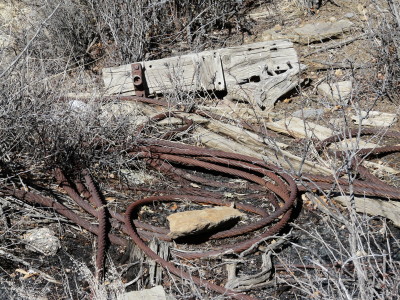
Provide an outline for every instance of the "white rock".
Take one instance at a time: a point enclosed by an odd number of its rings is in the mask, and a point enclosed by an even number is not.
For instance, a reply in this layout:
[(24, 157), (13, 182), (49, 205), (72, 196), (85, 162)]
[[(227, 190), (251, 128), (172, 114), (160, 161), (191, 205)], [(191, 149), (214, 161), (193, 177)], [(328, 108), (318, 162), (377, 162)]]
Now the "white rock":
[(348, 13), (347, 13), (343, 16), (350, 19), (354, 17), (355, 15), (356, 14), (350, 12)]
[(40, 252), (46, 256), (50, 256), (55, 255), (60, 247), (60, 242), (58, 238), (53, 231), (48, 228), (38, 228), (30, 230), (25, 233), (23, 238), (27, 244), (28, 249), (36, 252)]
[(88, 112), (90, 109), (89, 105), (83, 101), (79, 100), (72, 100), (70, 101), (69, 102), (69, 106), (71, 110), (77, 113), (81, 113)]

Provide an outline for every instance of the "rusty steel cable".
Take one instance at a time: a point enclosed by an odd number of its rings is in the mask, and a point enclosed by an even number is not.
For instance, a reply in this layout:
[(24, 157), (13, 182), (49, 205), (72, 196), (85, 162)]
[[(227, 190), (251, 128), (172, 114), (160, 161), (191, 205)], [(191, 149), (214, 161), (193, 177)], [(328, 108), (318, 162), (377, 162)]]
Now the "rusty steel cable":
[(98, 228), (98, 240), (96, 259), (96, 278), (101, 279), (104, 274), (104, 269), (105, 251), (107, 239), (107, 219), (105, 207), (103, 205), (100, 194), (88, 170), (84, 170), (82, 173), (88, 186), (89, 200), (92, 203), (93, 207), (88, 202), (81, 198), (81, 197), (71, 183), (66, 177), (60, 168), (55, 168), (54, 175), (58, 182), (59, 186), (63, 188), (71, 198), (76, 203), (87, 212), (91, 214), (97, 218), (99, 223)]
[(183, 123), (185, 123), (186, 124), (178, 128), (170, 130), (159, 137), (162, 139), (172, 139), (178, 134), (188, 130), (193, 125), (193, 121), (185, 117), (178, 114), (178, 112), (163, 112), (161, 113), (156, 115), (152, 117), (146, 122), (145, 122), (139, 126), (136, 130), (137, 135), (139, 135), (143, 133), (144, 129), (151, 128), (149, 125), (153, 122), (157, 122), (163, 120), (167, 118), (173, 117), (181, 119)]
[[(301, 177), (292, 177), (278, 167), (259, 159), (239, 154), (207, 149), (166, 140), (175, 137), (179, 133), (189, 130), (194, 125), (192, 121), (173, 112), (165, 112), (152, 117), (148, 123), (157, 122), (168, 117), (179, 117), (185, 125), (161, 135), (161, 139), (137, 139), (135, 145), (126, 152), (135, 159), (142, 160), (154, 168), (170, 176), (178, 182), (184, 184), (192, 181), (207, 186), (234, 188), (236, 185), (225, 182), (216, 182), (190, 173), (186, 169), (194, 168), (247, 180), (247, 187), (258, 192), (257, 198), (269, 201), (274, 208), (272, 213), (248, 204), (236, 203), (236, 208), (259, 215), (259, 219), (255, 222), (212, 234), (209, 239), (221, 239), (245, 234), (269, 226), (263, 233), (259, 233), (254, 237), (231, 246), (199, 252), (182, 252), (174, 249), (173, 254), (178, 257), (189, 259), (221, 255), (225, 253), (239, 253), (248, 249), (261, 240), (280, 231), (290, 219), (298, 191), (296, 180), (301, 182), (300, 191), (309, 188), (329, 190), (336, 184), (342, 188), (345, 192), (349, 191), (348, 181), (342, 178), (305, 174)], [(171, 242), (167, 229), (144, 223), (133, 217), (142, 205), (159, 202), (180, 201), (217, 205), (230, 205), (227, 201), (212, 197), (213, 192), (209, 191), (196, 192), (183, 186), (180, 194), (146, 197), (130, 204), (124, 215), (110, 211), (111, 226), (128, 234), (132, 239), (146, 254), (172, 273), (185, 279), (193, 281), (197, 284), (237, 299), (255, 299), (244, 294), (237, 293), (190, 275), (159, 256), (144, 243), (154, 237)], [(59, 213), (98, 236), (98, 243), (103, 253), (97, 256), (96, 263), (97, 269), (102, 271), (104, 257), (105, 237), (108, 236), (110, 242), (120, 245), (127, 245), (127, 241), (117, 235), (106, 232), (104, 208), (99, 191), (89, 173), (84, 174), (86, 186), (79, 181), (72, 183), (59, 168), (53, 173), (60, 185), (77, 205), (99, 220), (99, 226), (94, 225), (80, 217), (70, 209), (54, 200), (36, 193), (19, 190), (11, 186), (3, 187), (0, 192), (34, 203), (53, 208)], [(383, 182), (370, 173), (363, 167), (358, 167), (357, 171), (363, 180), (356, 179), (352, 184), (355, 193), (395, 199), (400, 199), (398, 189)], [(357, 151), (358, 158), (400, 151), (400, 146), (388, 146), (371, 149), (362, 149)], [(152, 104), (166, 106), (164, 102), (149, 98), (128, 96), (116, 98), (120, 100), (139, 101)], [(320, 152), (330, 144), (342, 140), (344, 135), (336, 135), (319, 143), (316, 147)], [(369, 135), (379, 133), (376, 129), (348, 131), (345, 138), (361, 135)], [(193, 110), (204, 117), (218, 118), (213, 114)], [(398, 138), (400, 133), (385, 131), (385, 136)], [(83, 193), (85, 198), (95, 201), (93, 206), (82, 198)], [(336, 152), (336, 156), (344, 156), (345, 152)], [(143, 131), (146, 124), (139, 128), (139, 133)], [(357, 161), (353, 161), (352, 166), (357, 168)]]
[[(12, 196), (18, 199), (25, 201), (34, 205), (38, 204), (42, 206), (54, 209), (56, 212), (65, 217), (74, 223), (82, 227), (96, 235), (99, 235), (99, 227), (90, 223), (72, 210), (64, 205), (53, 199), (39, 194), (34, 192), (26, 191), (21, 189), (17, 189), (13, 186), (4, 186), (0, 188), (0, 193), (5, 195)], [(108, 233), (108, 237), (111, 242), (117, 245), (124, 246), (128, 246), (127, 240), (119, 236), (114, 234)]]
[[(349, 156), (351, 171), (356, 173), (363, 180), (355, 179), (352, 183), (353, 192), (365, 196), (369, 196), (384, 197), (390, 199), (400, 199), (400, 194), (398, 188), (388, 184), (371, 173), (368, 169), (361, 165), (360, 161), (369, 156), (373, 156), (384, 155), (392, 153), (400, 152), (400, 145), (386, 146), (370, 148), (357, 149), (354, 154)], [(343, 133), (334, 135), (317, 143), (315, 147), (318, 152), (325, 150), (330, 144), (338, 142), (348, 138), (359, 137), (366, 135), (380, 135), (387, 137), (400, 139), (400, 132), (395, 131), (384, 128), (354, 128)], [(342, 172), (337, 178), (330, 176), (325, 176), (309, 174), (303, 174), (302, 178), (307, 180), (302, 180), (303, 186), (299, 188), (304, 191), (304, 188), (311, 187), (317, 188), (322, 190), (327, 189), (329, 185), (339, 185), (347, 193), (350, 189), (348, 180), (339, 176), (346, 175)], [(334, 157), (346, 158), (347, 152), (327, 149)]]
[[(263, 214), (266, 218), (252, 224), (245, 229), (240, 228), (232, 230), (228, 233), (222, 232), (213, 235), (212, 238), (220, 238), (229, 237), (246, 233), (260, 228), (277, 218), (289, 209), (296, 197), (295, 183), (291, 182), (292, 195), (287, 194), (285, 183), (272, 173), (268, 171), (261, 172), (262, 169), (258, 167), (252, 169), (258, 169), (260, 172), (268, 175), (280, 184), (280, 188), (268, 182), (264, 179), (243, 171), (238, 170), (234, 170), (231, 168), (222, 167), (222, 166), (195, 160), (191, 158), (184, 158), (177, 156), (166, 155), (160, 154), (162, 155), (157, 157), (164, 160), (168, 159), (172, 161), (195, 165), (210, 169), (224, 173), (238, 176), (258, 183), (265, 186), (265, 187), (285, 200), (286, 204), (278, 208), (276, 204), (277, 210), (271, 215)], [(153, 227), (149, 225), (145, 228), (142, 223), (138, 222), (136, 224), (142, 229), (150, 229), (151, 231), (155, 231)], [(195, 202), (196, 198), (190, 195), (185, 195), (185, 198)], [(238, 208), (246, 210), (246, 206), (238, 203)], [(242, 167), (246, 166), (247, 168), (251, 169), (251, 165), (247, 165), (243, 161), (241, 164)], [(233, 161), (226, 161), (227, 164), (233, 164)], [(121, 220), (121, 218), (114, 214), (117, 219)], [(214, 204), (218, 203), (217, 198)], [(252, 207), (253, 212), (257, 213)], [(166, 233), (161, 231), (160, 233)]]
[[(147, 141), (149, 142), (146, 146), (147, 149), (139, 149), (142, 151), (141, 156), (150, 157), (157, 157), (158, 160), (197, 166), (211, 170), (221, 172), (228, 171), (222, 166), (217, 167), (213, 164), (210, 164), (204, 161), (216, 163), (229, 164), (229, 166), (252, 169), (253, 173), (259, 171), (253, 165), (265, 167), (267, 164), (263, 161), (234, 154), (226, 154), (219, 151), (205, 151), (199, 148), (195, 149), (191, 146), (172, 144), (167, 141), (162, 141), (161, 144), (153, 141)], [(365, 182), (359, 181), (355, 182), (355, 191), (361, 193), (376, 196), (382, 196), (394, 198), (399, 197), (396, 188), (382, 185), (378, 180), (374, 180)], [(133, 239), (134, 233), (131, 221), (129, 217), (135, 210), (141, 204), (149, 202), (159, 201), (161, 199), (153, 198), (148, 199), (143, 199), (131, 204), (127, 212), (127, 216), (126, 224), (131, 223), (130, 234)], [(157, 254), (146, 248), (138, 235), (136, 235), (136, 242), (142, 245), (141, 249), (154, 259), (158, 258)], [(230, 172), (236, 176), (240, 175), (250, 181), (254, 181), (251, 175), (241, 173), (242, 171), (235, 170)], [(193, 258), (204, 257), (204, 253), (190, 253), (188, 256), (186, 251), (184, 258)], [(400, 150), (393, 146), (392, 149), (379, 149), (374, 153), (387, 153), (390, 151), (395, 152)], [(168, 269), (172, 267), (167, 261), (158, 260), (158, 262)], [(277, 224), (282, 226), (291, 217), (285, 214), (281, 219), (282, 224)], [(207, 255), (219, 255), (222, 253), (215, 250), (213, 251), (207, 251)], [(348, 183), (340, 179), (336, 179), (340, 185), (345, 185)], [(368, 149), (359, 153), (371, 153), (376, 149)], [(275, 230), (273, 227), (262, 236), (266, 236)], [(196, 160), (185, 157), (180, 157), (185, 155), (188, 156), (197, 156)], [(231, 250), (243, 251), (243, 248), (231, 247)], [(251, 240), (248, 244), (243, 245), (248, 246), (258, 241)], [(251, 162), (250, 166), (242, 161), (239, 159), (243, 159), (246, 162)], [(332, 177), (325, 181), (333, 182)], [(259, 180), (255, 180), (256, 183), (262, 184)], [(202, 164), (198, 161), (204, 160)], [(232, 159), (229, 162), (226, 158)], [(272, 168), (275, 172), (277, 168)], [(275, 189), (275, 193), (279, 192)], [(217, 156), (222, 154), (222, 157)], [(171, 272), (176, 271), (171, 269)], [(179, 154), (179, 156), (174, 155)]]
[(256, 298), (240, 293), (230, 290), (206, 280), (204, 280), (178, 268), (172, 263), (168, 261), (163, 259), (156, 253), (146, 245), (137, 233), (136, 229), (131, 221), (132, 215), (136, 209), (137, 203), (133, 202), (127, 209), (125, 215), (125, 225), (127, 226), (129, 235), (137, 246), (148, 256), (168, 271), (173, 274), (177, 275), (177, 276), (195, 283), (196, 285), (205, 287), (223, 295), (231, 296), (233, 298), (241, 300), (255, 300)]
[(105, 255), (107, 239), (107, 214), (105, 205), (103, 203), (102, 198), (98, 189), (91, 175), (88, 170), (84, 170), (81, 175), (83, 175), (90, 194), (89, 200), (95, 208), (98, 214), (99, 229), (99, 233), (97, 241), (96, 267), (96, 278), (102, 279), (104, 274), (104, 269)]
[[(217, 152), (206, 150), (202, 151), (202, 159), (194, 159), (195, 153), (189, 157), (185, 157), (178, 155), (172, 155), (169, 146), (163, 150), (150, 154), (151, 150), (145, 151), (141, 148), (140, 152), (134, 154), (137, 159), (147, 159), (193, 166), (241, 178), (262, 186), (271, 191), (265, 194), (274, 193), (280, 200), (273, 203), (276, 210), (270, 213), (250, 205), (237, 203), (236, 208), (259, 214), (262, 218), (254, 223), (214, 234), (211, 238), (226, 238), (249, 232), (263, 227), (270, 223), (275, 223), (264, 233), (231, 247), (231, 253), (238, 253), (247, 249), (266, 236), (276, 233), (285, 226), (291, 216), (292, 206), (296, 198), (297, 191), (295, 182), (288, 176), (281, 177), (274, 174), (275, 168), (260, 161), (258, 163), (264, 167), (253, 167), (248, 161), (254, 162), (254, 158), (234, 155), (236, 160), (240, 158), (246, 160), (240, 163), (223, 157), (233, 157), (230, 153), (218, 152), (222, 157), (217, 161), (205, 161), (215, 159)], [(61, 170), (55, 170), (55, 176), (60, 184), (77, 204), (93, 215), (99, 217), (99, 212), (84, 201), (80, 195), (84, 191), (82, 186), (72, 184), (63, 174)], [(209, 203), (215, 205), (227, 205), (231, 204), (218, 199), (205, 198), (201, 196), (183, 195), (177, 195), (166, 197), (171, 201), (186, 199), (193, 202)], [(237, 299), (255, 299), (246, 295), (240, 294), (190, 276), (193, 281), (217, 292), (226, 293)], [(151, 233), (147, 230), (153, 230), (152, 226), (148, 226), (144, 229), (140, 222), (133, 223), (129, 219), (129, 227), (125, 218), (125, 226), (121, 228), (132, 236), (131, 227), (137, 225), (142, 227), (137, 232), (147, 239), (152, 235), (165, 235), (165, 233)], [(203, 252), (180, 253), (175, 251), (175, 255), (184, 258), (197, 258), (212, 255), (220, 255), (226, 252), (226, 248)], [(98, 227), (76, 219), (76, 215), (66, 214), (68, 218), (100, 236), (104, 228)], [(159, 262), (171, 272), (182, 276), (187, 279), (189, 275), (179, 270), (170, 263), (156, 258)], [(153, 202), (164, 198), (147, 198), (134, 202), (134, 207), (148, 201)], [(92, 186), (93, 182), (85, 176), (90, 195), (96, 194)], [(52, 206), (56, 203), (51, 202), (39, 201), (41, 205)], [(115, 236), (109, 235), (110, 241), (115, 242)], [(141, 236), (137, 235), (143, 245), (145, 245)], [(269, 176), (272, 183), (264, 178), (265, 176)], [(175, 147), (178, 143), (173, 143), (168, 145)], [(156, 254), (146, 253), (154, 258)], [(260, 176), (250, 173), (256, 171)], [(120, 220), (120, 216), (112, 214)], [(148, 248), (141, 246), (146, 252)], [(278, 201), (283, 202), (280, 206)], [(237, 169), (232, 167), (237, 165)]]
[[(146, 145), (147, 151), (140, 147), (141, 152), (135, 154), (138, 159), (144, 158), (156, 160), (164, 163), (168, 161), (175, 163), (190, 165), (225, 173), (232, 173), (232, 175), (238, 176), (262, 185), (267, 185), (282, 198), (288, 194), (276, 188), (274, 185), (260, 177), (254, 176), (253, 174), (245, 172), (239, 169), (248, 170), (263, 175), (267, 174), (271, 176), (280, 169), (267, 164), (263, 161), (241, 155), (212, 150), (201, 149), (191, 146), (182, 146), (182, 144), (162, 141), (160, 144), (164, 144), (162, 147)], [(259, 239), (275, 233), (284, 226), (290, 217), (291, 207), (283, 216), (275, 226), (265, 232), (262, 236), (233, 247), (230, 250), (234, 252), (240, 252), (257, 242)], [(213, 250), (205, 252), (191, 252), (175, 253), (175, 255), (185, 258), (196, 258), (214, 255), (219, 255), (225, 253), (218, 250)], [(166, 232), (160, 234), (150, 233), (146, 230), (140, 229), (139, 232), (148, 239), (153, 235), (164, 235)], [(99, 227), (89, 226), (83, 222), (83, 226), (92, 232), (99, 233)], [(73, 188), (68, 194), (72, 197), (78, 199), (79, 194), (72, 192)], [(54, 203), (39, 201), (42, 205), (53, 206)], [(125, 226), (122, 230), (131, 234), (125, 220)], [(32, 195), (24, 194), (24, 197), (32, 200)], [(171, 155), (174, 151), (181, 152), (179, 155)], [(231, 167), (233, 166), (240, 168), (232, 172)], [(264, 170), (260, 167), (270, 166), (270, 169)], [(114, 242), (117, 240), (111, 235), (110, 240)], [(164, 265), (172, 272), (171, 265)], [(296, 187), (295, 183), (291, 182), (291, 188)], [(196, 280), (197, 283), (205, 283), (199, 279)], [(180, 157), (183, 153), (190, 157)], [(63, 213), (70, 219), (72, 215)], [(283, 177), (290, 178), (289, 176), (283, 173)], [(240, 294), (238, 299), (245, 299)], [(153, 140), (147, 144), (155, 144)], [(118, 240), (120, 245), (125, 243)], [(151, 199), (148, 201), (154, 201), (158, 199)], [(214, 289), (213, 285), (207, 287)], [(135, 207), (140, 203), (135, 202)], [(133, 226), (140, 224), (135, 222)], [(16, 195), (21, 197), (21, 193)], [(229, 167), (222, 166), (227, 164)], [(121, 220), (120, 215), (117, 219)], [(280, 181), (275, 178), (274, 181)], [(185, 197), (180, 194), (179, 197)], [(154, 229), (149, 227), (145, 229)], [(327, 181), (329, 179), (323, 178)]]
[[(149, 151), (165, 153), (172, 153), (182, 155), (203, 156), (206, 152), (208, 157), (217, 157), (220, 155), (224, 158), (230, 158), (239, 160), (243, 159), (252, 164), (257, 165), (268, 165), (262, 160), (254, 158), (250, 158), (240, 154), (232, 153), (224, 154), (223, 151), (217, 150), (209, 150), (205, 151), (205, 149), (183, 144), (160, 140), (158, 147), (156, 140), (148, 140), (142, 150), (146, 149)], [(354, 191), (359, 194), (379, 197), (383, 197), (391, 199), (400, 199), (400, 194), (397, 188), (384, 183), (378, 178), (374, 181), (370, 181), (355, 180), (353, 184), (355, 188)], [(305, 185), (312, 189), (315, 189), (319, 187), (325, 189), (330, 184), (341, 184), (346, 192), (349, 189), (347, 180), (342, 178), (336, 178), (332, 176), (328, 176), (309, 174), (304, 173), (300, 178)], [(304, 191), (304, 185), (300, 185), (300, 189)], [(276, 166), (274, 170), (279, 170)]]
[[(296, 184), (291, 178), (276, 167), (265, 163), (264, 161), (241, 155), (220, 151), (201, 149), (192, 146), (188, 146), (177, 143), (163, 141), (159, 144), (165, 144), (161, 147), (157, 146), (138, 146), (139, 152), (133, 153), (137, 159), (147, 159), (151, 161), (158, 161), (158, 164), (163, 163), (173, 163), (194, 166), (227, 174), (231, 174), (257, 184), (265, 186), (277, 194), (280, 198), (284, 198), (288, 196), (287, 190), (291, 190), (297, 192)], [(288, 204), (289, 209), (286, 212), (277, 210), (284, 213), (277, 223), (263, 234), (254, 239), (240, 243), (228, 250), (232, 253), (238, 253), (248, 248), (261, 239), (280, 230), (290, 218), (291, 208)], [(186, 259), (193, 258), (198, 258), (226, 253), (226, 248), (224, 249), (207, 251), (203, 252), (175, 252), (175, 255)], [(138, 222), (134, 222), (132, 226), (138, 226), (142, 227), (138, 231), (144, 238), (148, 239), (152, 236), (165, 237), (165, 232), (161, 232), (153, 231), (154, 227), (150, 226), (144, 229), (142, 224)], [(281, 172), (283, 177), (289, 185), (284, 186), (282, 190), (278, 188), (277, 183), (283, 184), (285, 181), (276, 176), (275, 172)], [(145, 199), (135, 202), (135, 207), (141, 203), (152, 202), (161, 200), (157, 198)], [(252, 173), (257, 173), (263, 176), (269, 175), (276, 184), (273, 184), (261, 177), (256, 176)], [(191, 198), (187, 195), (175, 195), (171, 200), (176, 201), (180, 198)], [(228, 237), (229, 235), (218, 233), (213, 237)], [(124, 232), (130, 232), (125, 220)], [(277, 218), (273, 213), (272, 216), (268, 215), (270, 219)], [(154, 145), (155, 141), (150, 141), (149, 144)], [(179, 155), (173, 155), (174, 152), (180, 152)], [(245, 170), (251, 171), (251, 173), (243, 171)], [(191, 201), (196, 202), (194, 197)], [(238, 168), (233, 170), (232, 166)], [(329, 181), (327, 177), (323, 179)], [(117, 219), (121, 220), (120, 215)], [(278, 217), (280, 213), (276, 213)], [(75, 194), (71, 193), (72, 197)], [(291, 202), (284, 202), (287, 204)]]

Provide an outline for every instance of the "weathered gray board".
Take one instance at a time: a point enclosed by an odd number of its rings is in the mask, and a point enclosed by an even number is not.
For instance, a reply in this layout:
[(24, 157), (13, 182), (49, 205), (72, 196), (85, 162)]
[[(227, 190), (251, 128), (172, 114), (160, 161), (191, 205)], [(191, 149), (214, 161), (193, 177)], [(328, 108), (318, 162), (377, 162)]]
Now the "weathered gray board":
[[(280, 90), (279, 85), (282, 81), (286, 81), (290, 72), (291, 77), (299, 72), (299, 64), (297, 54), (290, 41), (282, 40), (277, 40), (238, 46), (162, 59), (144, 62), (140, 62), (144, 70), (144, 74), (150, 94), (169, 92), (176, 89), (185, 90), (215, 90), (237, 91), (239, 87), (244, 87), (252, 81), (261, 81), (259, 85), (265, 87), (267, 82), (268, 89), (274, 88)], [(117, 67), (103, 69), (103, 78), (107, 94), (114, 94), (135, 95), (130, 64)], [(285, 84), (284, 89), (292, 88), (293, 84)], [(264, 101), (257, 98), (257, 102)], [(266, 95), (270, 91), (264, 91)]]
[[(141, 62), (142, 67), (144, 70), (144, 75), (150, 94), (154, 94), (166, 92), (176, 89), (181, 90), (225, 90), (224, 77), (220, 57), (218, 53), (207, 53), (203, 52), (198, 54), (193, 54), (151, 61)], [(107, 94), (114, 94), (135, 95), (132, 77), (132, 69), (131, 64), (116, 67), (103, 69), (103, 78), (106, 88)]]

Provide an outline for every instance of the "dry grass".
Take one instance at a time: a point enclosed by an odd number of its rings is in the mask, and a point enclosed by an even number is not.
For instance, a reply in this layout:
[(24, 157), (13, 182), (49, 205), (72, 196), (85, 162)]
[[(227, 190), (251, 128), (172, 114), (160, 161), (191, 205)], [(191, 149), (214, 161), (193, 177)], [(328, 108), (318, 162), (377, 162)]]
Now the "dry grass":
[[(197, 4), (192, 1), (62, 0), (52, 2), (37, 0), (5, 3), (18, 15), (0, 28), (0, 34), (11, 36), (10, 42), (0, 51), (0, 186), (6, 182), (20, 185), (28, 178), (38, 178), (58, 164), (69, 170), (88, 166), (99, 172), (123, 175), (135, 165), (125, 159), (123, 152), (111, 153), (107, 150), (115, 146), (127, 148), (136, 140), (135, 129), (144, 114), (138, 105), (110, 103), (102, 98), (97, 81), (91, 77), (99, 67), (173, 55), (175, 51), (196, 51), (225, 44), (231, 33), (239, 34), (248, 26), (244, 14), (249, 5), (259, 6), (264, 4), (259, 1), (203, 1)], [(286, 285), (292, 288), (288, 295), (302, 299), (394, 299), (398, 296), (400, 275), (398, 251), (400, 247), (398, 237), (384, 220), (357, 214), (353, 205), (342, 211), (330, 203), (320, 214), (320, 226), (293, 226), (295, 232), (307, 239), (306, 244), (293, 240), (281, 251), (276, 253), (276, 258), (288, 271), (277, 275), (278, 285)], [(60, 273), (57, 279), (63, 282), (63, 288), (48, 282), (39, 288), (30, 282), (10, 277), (6, 267), (13, 264), (12, 259), (2, 263), (1, 267), (0, 299), (42, 299), (56, 290), (60, 297), (73, 298), (86, 298), (91, 293), (95, 299), (119, 299), (127, 287), (141, 280), (145, 287), (146, 279), (134, 274), (129, 285), (123, 284), (121, 279), (129, 268), (113, 266), (114, 260), (109, 257), (106, 284), (98, 284), (90, 270), (90, 263), (72, 258), (75, 268), (72, 272), (60, 262)], [(369, 20), (367, 29), (375, 46), (372, 51), (377, 63), (377, 71), (368, 90), (374, 101), (368, 103), (352, 101), (349, 108), (356, 112), (367, 105), (369, 111), (384, 96), (394, 99), (399, 90), (400, 80), (400, 21), (398, 4), (394, 1), (372, 0), (368, 3), (376, 9)], [(19, 235), (28, 227), (22, 220), (22, 215), (32, 209), (14, 199), (0, 201), (0, 224), (5, 225), (0, 234), (1, 248), (16, 254), (21, 244)], [(171, 289), (179, 300), (189, 296), (199, 299), (212, 296), (191, 284), (169, 276)], [(176, 93), (166, 96), (171, 107), (182, 106), (188, 110), (197, 102), (196, 95), (182, 91), (178, 81)], [(65, 221), (48, 211), (40, 215), (40, 209), (35, 208), (35, 214), (56, 224), (65, 225)], [(87, 99), (64, 100), (60, 97), (72, 91), (90, 93)], [(202, 269), (210, 269), (213, 264), (199, 263), (190, 267), (196, 275)], [(313, 269), (293, 268), (292, 263), (312, 264), (318, 267)], [(285, 5), (297, 5), (301, 8), (310, 1), (286, 1)], [(356, 77), (352, 77), (361, 92), (367, 86)], [(334, 173), (338, 170), (338, 161), (328, 161)], [(83, 290), (81, 282), (86, 282), (87, 289)], [(353, 175), (347, 169), (350, 183)], [(68, 227), (71, 232), (78, 232), (74, 227)], [(145, 262), (136, 262), (145, 268)], [(210, 95), (205, 95), (202, 100), (209, 99)], [(336, 262), (340, 267), (331, 267)]]

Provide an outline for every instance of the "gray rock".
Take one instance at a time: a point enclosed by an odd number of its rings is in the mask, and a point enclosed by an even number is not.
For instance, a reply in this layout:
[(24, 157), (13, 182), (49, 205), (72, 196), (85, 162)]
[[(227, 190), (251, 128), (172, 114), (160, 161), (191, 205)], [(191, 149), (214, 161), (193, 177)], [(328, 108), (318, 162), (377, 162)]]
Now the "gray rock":
[(197, 235), (204, 232), (214, 230), (220, 228), (229, 223), (238, 221), (244, 214), (237, 210), (231, 207), (223, 207), (218, 207), (200, 210), (188, 211), (172, 214), (167, 217), (170, 224), (170, 231), (169, 236), (174, 239), (191, 235)]
[(344, 33), (350, 30), (354, 25), (352, 22), (346, 19), (345, 19), (334, 22), (324, 22), (310, 23), (303, 26), (299, 28), (295, 28), (293, 31), (298, 36), (293, 40), (299, 43), (306, 44), (314, 42), (318, 42), (329, 38), (336, 37), (340, 37)]
[(60, 247), (60, 242), (58, 238), (53, 231), (48, 228), (38, 228), (27, 231), (24, 235), (23, 239), (27, 244), (27, 248), (32, 251), (39, 252), (47, 256), (55, 255)]
[(175, 300), (175, 298), (171, 296), (166, 294), (162, 286), (156, 286), (156, 287), (149, 289), (139, 291), (135, 291), (129, 292), (125, 294), (122, 296), (122, 300)]

